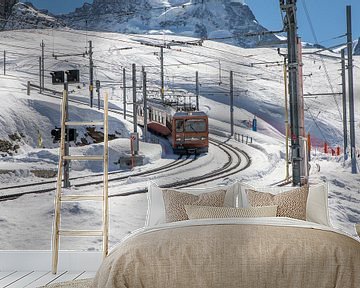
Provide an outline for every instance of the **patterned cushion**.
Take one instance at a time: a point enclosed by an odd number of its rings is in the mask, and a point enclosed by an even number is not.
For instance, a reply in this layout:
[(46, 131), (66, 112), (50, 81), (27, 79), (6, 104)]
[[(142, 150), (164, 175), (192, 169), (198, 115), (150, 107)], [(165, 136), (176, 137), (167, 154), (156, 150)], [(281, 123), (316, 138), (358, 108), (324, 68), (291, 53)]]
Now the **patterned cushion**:
[(277, 213), (277, 206), (269, 206), (257, 207), (243, 208), (221, 207), (199, 206), (189, 205), (185, 205), (185, 209), (189, 219), (217, 218), (228, 218), (237, 217), (241, 218), (248, 217), (275, 217)]
[(308, 186), (304, 186), (302, 187), (275, 195), (269, 193), (259, 192), (254, 190), (248, 189), (246, 191), (247, 196), (250, 206), (263, 206), (278, 205), (277, 216), (284, 217), (288, 217), (302, 220), (306, 220), (306, 208), (308, 192)]
[(184, 205), (194, 205), (213, 206), (217, 206), (219, 207), (224, 205), (226, 190), (220, 190), (212, 192), (195, 195), (191, 194), (168, 189), (163, 189), (163, 196), (165, 207), (165, 212), (166, 222), (172, 222), (185, 220), (189, 219), (185, 210)]

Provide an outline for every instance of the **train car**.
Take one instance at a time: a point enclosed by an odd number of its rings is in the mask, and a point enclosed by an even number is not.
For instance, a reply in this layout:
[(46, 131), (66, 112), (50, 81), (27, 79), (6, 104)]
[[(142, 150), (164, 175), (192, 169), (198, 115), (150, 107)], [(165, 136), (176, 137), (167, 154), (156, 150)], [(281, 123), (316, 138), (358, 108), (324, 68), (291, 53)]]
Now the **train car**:
[[(177, 111), (172, 107), (163, 103), (159, 100), (154, 99), (148, 102), (147, 117), (147, 130), (153, 133), (168, 138), (171, 143), (174, 153), (179, 154), (199, 154), (208, 152), (208, 117), (204, 112), (196, 111)], [(138, 118), (138, 124), (144, 126), (144, 112), (143, 107), (139, 105), (137, 110)]]
[[(172, 116), (175, 112), (173, 108), (170, 106), (163, 104), (161, 100), (157, 99), (148, 99), (147, 120), (147, 130), (155, 134), (160, 136), (167, 137), (171, 136), (172, 130)], [(140, 126), (144, 126), (144, 113), (143, 105), (139, 105), (137, 111), (138, 119), (138, 123)]]
[(208, 152), (208, 116), (204, 112), (198, 111), (183, 111), (181, 112), (177, 112), (173, 115), (172, 120), (172, 146), (175, 154), (189, 154), (191, 153), (196, 154), (204, 153)]

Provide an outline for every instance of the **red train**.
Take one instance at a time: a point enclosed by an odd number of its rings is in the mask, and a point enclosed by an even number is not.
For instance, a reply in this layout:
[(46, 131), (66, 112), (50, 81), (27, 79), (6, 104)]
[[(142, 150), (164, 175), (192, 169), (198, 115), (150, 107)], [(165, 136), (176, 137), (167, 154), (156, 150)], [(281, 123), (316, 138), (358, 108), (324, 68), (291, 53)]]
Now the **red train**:
[[(169, 138), (173, 149), (174, 153), (179, 154), (199, 154), (208, 152), (208, 117), (204, 112), (198, 111), (177, 111), (171, 106), (161, 103), (161, 101), (151, 100), (148, 101), (147, 117), (148, 121), (147, 127), (150, 132)], [(143, 106), (139, 105), (137, 110), (138, 112), (138, 125), (144, 125), (144, 115)]]

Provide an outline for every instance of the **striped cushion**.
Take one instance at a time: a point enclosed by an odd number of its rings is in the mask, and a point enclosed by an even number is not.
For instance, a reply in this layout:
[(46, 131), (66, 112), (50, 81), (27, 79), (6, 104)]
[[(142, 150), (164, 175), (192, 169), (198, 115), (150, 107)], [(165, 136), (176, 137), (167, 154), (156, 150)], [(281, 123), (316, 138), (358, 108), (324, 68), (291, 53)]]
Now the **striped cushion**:
[(220, 207), (199, 206), (189, 205), (185, 205), (185, 209), (189, 219), (193, 219), (216, 218), (232, 218), (236, 217), (240, 218), (257, 217), (275, 217), (277, 212), (277, 205), (271, 206), (256, 207), (244, 208)]

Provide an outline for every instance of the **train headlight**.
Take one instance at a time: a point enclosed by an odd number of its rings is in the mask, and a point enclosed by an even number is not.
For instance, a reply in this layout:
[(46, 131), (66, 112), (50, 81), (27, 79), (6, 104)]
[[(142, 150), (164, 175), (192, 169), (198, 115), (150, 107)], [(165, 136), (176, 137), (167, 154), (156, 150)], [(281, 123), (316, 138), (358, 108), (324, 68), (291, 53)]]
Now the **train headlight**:
[(203, 136), (199, 139), (202, 140), (206, 140), (208, 138), (204, 136)]
[(177, 143), (178, 142), (181, 142), (183, 140), (180, 138), (176, 138)]

